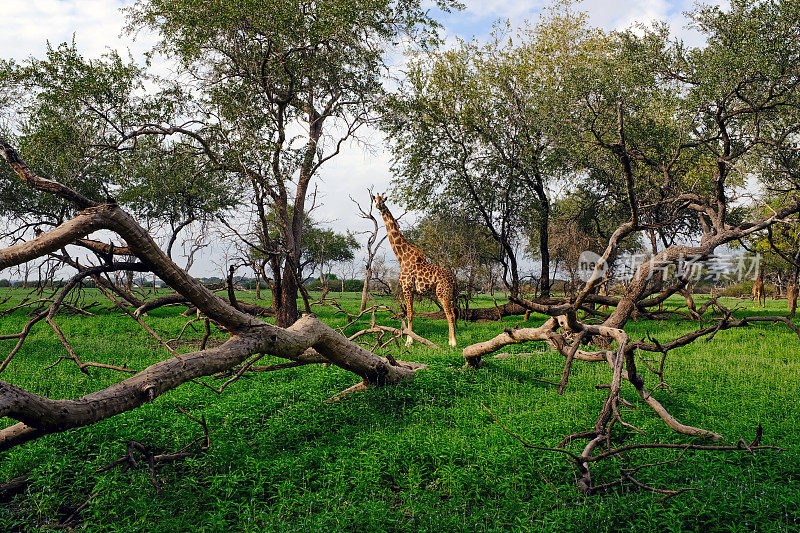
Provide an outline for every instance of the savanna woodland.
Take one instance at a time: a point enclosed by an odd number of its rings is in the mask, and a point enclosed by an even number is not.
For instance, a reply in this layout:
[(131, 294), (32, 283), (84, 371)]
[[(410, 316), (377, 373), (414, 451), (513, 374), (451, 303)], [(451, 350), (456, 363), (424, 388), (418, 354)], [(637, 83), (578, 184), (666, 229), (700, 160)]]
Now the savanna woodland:
[[(247, 531), (281, 530), (348, 531), (800, 531), (800, 329), (795, 322), (800, 254), (800, 4), (795, 0), (734, 0), (725, 8), (698, 5), (688, 16), (704, 44), (687, 46), (663, 23), (602, 32), (570, 0), (557, 1), (521, 29), (499, 22), (489, 40), (443, 41), (435, 14), (462, 9), (456, 1), (138, 0), (123, 11), (129, 33), (153, 32), (159, 41), (149, 57), (171, 65), (160, 73), (115, 52), (86, 60), (78, 38), (21, 61), (0, 58), (0, 416), (0, 528), (4, 530)], [(339, 233), (316, 215), (318, 183), (348, 145), (374, 142), (376, 130), (392, 158), (392, 188), (351, 190), (350, 198), (326, 198), (351, 207), (353, 225), (368, 231)], [(198, 258), (210, 253), (220, 275), (215, 279), (193, 277)]]

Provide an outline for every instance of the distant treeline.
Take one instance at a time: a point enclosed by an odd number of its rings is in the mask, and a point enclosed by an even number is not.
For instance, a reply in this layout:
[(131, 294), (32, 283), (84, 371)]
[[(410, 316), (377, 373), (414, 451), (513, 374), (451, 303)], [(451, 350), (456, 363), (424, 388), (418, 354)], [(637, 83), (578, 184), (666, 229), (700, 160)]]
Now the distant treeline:
[[(64, 279), (37, 281), (39, 280), (30, 280), (26, 282), (19, 280), (0, 279), (0, 288), (35, 288), (41, 283), (48, 287), (59, 288), (64, 286), (69, 281)], [(364, 281), (359, 279), (344, 280), (344, 292), (360, 292), (363, 288)], [(235, 278), (235, 285), (243, 289), (254, 290), (258, 281), (254, 278)], [(224, 285), (225, 280), (217, 277), (198, 278), (200, 282), (210, 287)], [(308, 290), (322, 290), (322, 282), (318, 277), (307, 280), (305, 284)], [(342, 290), (342, 281), (331, 275), (328, 279), (329, 290)], [(153, 288), (153, 280), (135, 279), (133, 285), (149, 289)], [(83, 279), (81, 285), (85, 288), (96, 288), (96, 283), (91, 279)], [(158, 289), (166, 286), (163, 281), (156, 279), (155, 284)], [(260, 283), (262, 289), (268, 289), (268, 284), (262, 279)]]

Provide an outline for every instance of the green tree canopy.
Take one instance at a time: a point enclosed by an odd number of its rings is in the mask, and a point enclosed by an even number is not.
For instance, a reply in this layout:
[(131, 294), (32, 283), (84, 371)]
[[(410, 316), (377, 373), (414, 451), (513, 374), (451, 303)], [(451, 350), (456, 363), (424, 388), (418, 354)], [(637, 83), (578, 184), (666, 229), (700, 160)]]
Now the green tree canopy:
[[(253, 207), (251, 232), (271, 255), (269, 262), (274, 277), (273, 296), (278, 324), (286, 327), (298, 317), (296, 302), (307, 195), (312, 178), (373, 115), (373, 106), (382, 95), (386, 53), (399, 39), (409, 37), (424, 46), (436, 43), (436, 24), (420, 1), (354, 0), (331, 2), (311, 2), (304, 0), (240, 0), (208, 3), (191, 0), (139, 0), (128, 12), (132, 32), (143, 27), (157, 32), (162, 38), (156, 50), (174, 59), (193, 96), (184, 112), (194, 120), (187, 128), (165, 130), (200, 139), (208, 157), (214, 166), (236, 174), (250, 190), (249, 202)], [(458, 4), (441, 0), (436, 5), (445, 10)], [(278, 217), (269, 219), (273, 210)]]
[[(145, 84), (147, 80), (143, 67), (125, 61), (113, 51), (98, 59), (84, 60), (74, 43), (48, 48), (46, 59), (29, 59), (21, 64), (6, 61), (0, 65), (0, 83), (14, 98), (15, 119), (8, 124), (8, 133), (39, 172), (74, 188), (86, 197), (100, 201), (113, 199), (151, 222), (168, 224), (172, 232), (168, 248), (174, 243), (175, 232), (195, 220), (207, 220), (237, 204), (237, 191), (227, 181), (224, 174), (206, 165), (197, 143), (130, 135), (133, 127), (172, 119), (176, 110), (172, 104), (173, 95), (157, 94), (146, 96)], [(0, 173), (0, 215), (30, 223), (59, 224), (75, 210), (67, 203), (52, 196), (34, 192), (5, 168)]]

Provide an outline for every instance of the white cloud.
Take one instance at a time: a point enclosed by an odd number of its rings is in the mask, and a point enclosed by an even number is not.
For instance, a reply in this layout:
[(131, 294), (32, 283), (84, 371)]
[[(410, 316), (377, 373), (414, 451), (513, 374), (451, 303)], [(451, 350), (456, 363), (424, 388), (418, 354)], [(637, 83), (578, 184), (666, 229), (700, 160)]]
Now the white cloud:
[(620, 3), (610, 2), (606, 0), (584, 0), (580, 7), (588, 12), (592, 23), (606, 30), (619, 30), (624, 29), (636, 23), (643, 23), (647, 24), (653, 21), (665, 19), (671, 3), (665, 0), (647, 0), (634, 2)]
[(42, 57), (46, 50), (46, 43), (56, 46), (63, 42), (71, 42), (74, 36), (79, 51), (86, 57), (99, 57), (110, 49), (117, 49), (124, 57), (129, 49), (136, 59), (142, 58), (142, 53), (152, 47), (155, 41), (152, 35), (143, 32), (134, 40), (123, 33), (125, 18), (120, 8), (132, 4), (132, 0), (3, 0), (3, 15), (0, 19), (0, 49), (4, 58), (22, 60), (31, 56)]
[(479, 19), (489, 19), (506, 18), (512, 20), (517, 20), (531, 17), (540, 11), (547, 2), (537, 1), (499, 0), (494, 1), (478, 0), (467, 0), (463, 2), (466, 9), (461, 13), (456, 13), (456, 16), (462, 16), (464, 12), (469, 16)]
[[(663, 20), (668, 22), (674, 36), (680, 38), (693, 45), (700, 45), (703, 41), (698, 33), (687, 28), (688, 19), (682, 13), (692, 10), (696, 3), (692, 0), (644, 0), (624, 2), (617, 0), (584, 0), (577, 5), (577, 9), (588, 13), (591, 24), (608, 31), (626, 29), (639, 23), (647, 25), (655, 21)], [(474, 36), (480, 40), (488, 39), (493, 23), (499, 19), (508, 19), (513, 27), (521, 27), (527, 21), (535, 21), (549, 1), (545, 0), (520, 1), (516, 0), (500, 0), (493, 2), (482, 0), (464, 0), (466, 10), (442, 16), (448, 40), (454, 36), (469, 39)], [(727, 5), (727, 0), (708, 0), (707, 4)]]

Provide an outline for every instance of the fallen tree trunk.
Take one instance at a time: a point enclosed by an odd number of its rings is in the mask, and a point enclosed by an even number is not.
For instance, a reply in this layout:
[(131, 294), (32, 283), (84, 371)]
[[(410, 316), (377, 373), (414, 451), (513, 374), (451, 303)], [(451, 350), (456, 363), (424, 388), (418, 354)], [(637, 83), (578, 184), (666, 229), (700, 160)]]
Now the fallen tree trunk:
[[(19, 423), (0, 430), (0, 450), (5, 450), (47, 434), (90, 424), (135, 408), (188, 381), (229, 370), (245, 362), (252, 356), (268, 354), (298, 362), (308, 350), (312, 350), (323, 359), (360, 377), (362, 387), (394, 384), (411, 377), (425, 365), (385, 359), (357, 345), (312, 316), (305, 316), (286, 329), (273, 326), (242, 310), (216, 295), (172, 261), (159, 247), (147, 231), (117, 204), (96, 202), (57, 182), (39, 177), (27, 165), (13, 148), (0, 136), (0, 153), (24, 182), (34, 189), (51, 194), (73, 204), (79, 211), (73, 218), (28, 242), (20, 243), (0, 250), (0, 270), (51, 254), (100, 230), (112, 231), (123, 239), (128, 252), (140, 261), (131, 267), (152, 272), (212, 321), (229, 332), (232, 337), (220, 346), (180, 355), (171, 349), (172, 357), (149, 366), (129, 378), (77, 399), (48, 399), (7, 382), (0, 380), (0, 415), (14, 419)], [(7, 338), (18, 338), (18, 344), (6, 362), (17, 352), (27, 336), (27, 330)], [(63, 288), (56, 302), (62, 302), (67, 292), (77, 285), (80, 276)], [(115, 265), (101, 265), (95, 268), (105, 272)], [(41, 313), (26, 325), (45, 318)], [(60, 338), (69, 351), (66, 339)], [(57, 308), (54, 301), (51, 312)]]
[(308, 348), (313, 348), (328, 361), (360, 376), (366, 385), (384, 385), (396, 383), (412, 376), (415, 371), (426, 366), (415, 363), (400, 363), (395, 366), (343, 337), (316, 318), (305, 316), (288, 329), (282, 329), (267, 325), (257, 330), (235, 336), (222, 345), (214, 348), (175, 356), (150, 366), (130, 378), (96, 392), (74, 400), (53, 400), (42, 397), (0, 380), (0, 414), (21, 422), (0, 431), (0, 451), (46, 434), (87, 425), (135, 408), (188, 381), (234, 368), (253, 354), (266, 353), (297, 361)]

